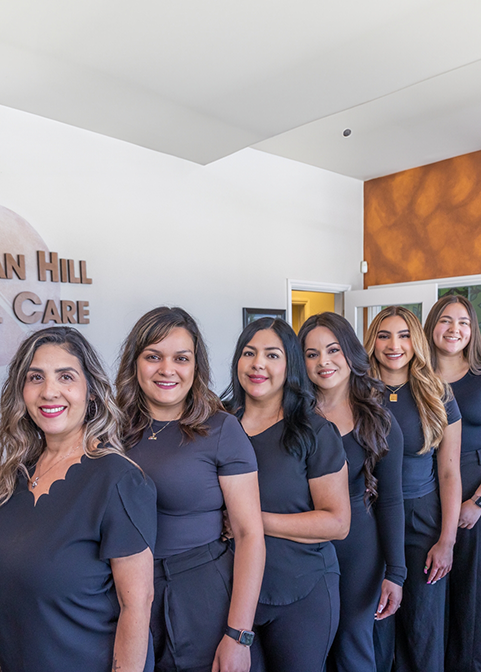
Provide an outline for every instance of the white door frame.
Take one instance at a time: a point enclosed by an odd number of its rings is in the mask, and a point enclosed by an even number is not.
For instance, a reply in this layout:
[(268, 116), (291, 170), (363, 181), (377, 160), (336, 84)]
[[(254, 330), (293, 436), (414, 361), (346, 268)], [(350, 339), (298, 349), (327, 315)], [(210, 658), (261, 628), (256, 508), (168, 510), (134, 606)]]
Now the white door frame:
[(366, 307), (370, 309), (374, 306), (413, 303), (422, 303), (423, 324), (430, 309), (438, 299), (438, 289), (462, 286), (481, 285), (481, 274), (461, 276), (424, 280), (401, 283), (395, 283), (369, 286), (366, 290), (359, 290), (347, 293), (345, 297), (345, 316), (354, 328), (361, 340), (363, 327), (356, 308)]
[(375, 289), (383, 287), (388, 288), (411, 286), (436, 283), (440, 289), (445, 288), (461, 286), (477, 285), (481, 285), (481, 274), (476, 275), (460, 276), (425, 280), (400, 283), (394, 283), (390, 284), (369, 286), (368, 289)]
[(366, 290), (359, 290), (347, 293), (345, 297), (345, 316), (352, 326), (362, 343), (364, 326), (362, 314), (357, 311), (361, 308), (366, 308), (375, 310), (369, 315), (369, 321), (379, 311), (381, 306), (417, 303), (422, 303), (422, 323), (426, 319), (428, 312), (437, 300), (438, 292), (438, 285), (434, 282), (429, 283), (419, 283), (415, 285), (408, 285), (404, 284), (390, 287), (383, 285), (370, 288)]
[(292, 327), (292, 291), (306, 291), (332, 293), (336, 295), (335, 299), (340, 301), (339, 305), (336, 302), (336, 308), (340, 306), (340, 312), (342, 312), (342, 305), (344, 294), (344, 292), (351, 290), (351, 285), (344, 285), (329, 283), (314, 281), (306, 281), (287, 279), (287, 310), (286, 315), (287, 321)]

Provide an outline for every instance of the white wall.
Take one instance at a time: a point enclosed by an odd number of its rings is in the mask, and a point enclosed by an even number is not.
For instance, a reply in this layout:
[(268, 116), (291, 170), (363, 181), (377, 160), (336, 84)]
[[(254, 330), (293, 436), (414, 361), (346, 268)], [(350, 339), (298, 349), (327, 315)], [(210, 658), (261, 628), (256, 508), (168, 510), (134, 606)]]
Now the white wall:
[[(358, 265), (362, 257), (362, 182), (310, 166), (248, 149), (204, 167), (193, 163), (5, 107), (0, 107), (0, 204), (24, 217), (36, 230), (50, 249), (62, 257), (87, 260), (92, 286), (61, 285), (61, 298), (90, 300), (90, 325), (80, 328), (99, 350), (107, 364), (113, 367), (120, 343), (135, 320), (152, 307), (162, 304), (181, 305), (199, 320), (210, 350), (216, 390), (227, 382), (227, 369), (234, 345), (242, 326), (242, 307), (286, 308), (286, 278), (349, 284), (355, 289), (363, 287)], [(23, 252), (4, 248), (8, 245), (0, 239), (0, 254)]]

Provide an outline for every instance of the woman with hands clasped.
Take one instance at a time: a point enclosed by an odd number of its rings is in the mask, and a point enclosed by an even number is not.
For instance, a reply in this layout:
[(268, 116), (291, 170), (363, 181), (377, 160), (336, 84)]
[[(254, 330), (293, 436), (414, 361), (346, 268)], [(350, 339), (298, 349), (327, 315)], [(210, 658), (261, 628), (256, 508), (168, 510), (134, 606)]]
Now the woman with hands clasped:
[(386, 384), (385, 403), (398, 421), (404, 436), (403, 483), (405, 518), (405, 545), (407, 573), (402, 604), (396, 616), (395, 655), (394, 669), (412, 672), (441, 672), (444, 668), (444, 635), (446, 576), (451, 569), (461, 501), (461, 483), (459, 465), (461, 430), (461, 416), (451, 391), (434, 372), (431, 365), (429, 347), (420, 323), (414, 314), (404, 307), (394, 306), (384, 309), (376, 315), (367, 332), (366, 349), (370, 356), (372, 373)]
[(327, 669), (333, 672), (376, 672), (373, 636), (374, 617), (380, 621), (395, 613), (401, 603), (403, 583), (406, 575), (404, 556), (404, 516), (401, 477), (403, 446), (401, 430), (387, 409), (382, 406), (383, 384), (369, 375), (369, 359), (350, 324), (340, 315), (327, 312), (310, 317), (301, 327), (299, 338), (304, 354), (306, 367), (317, 401), (317, 412), (335, 424), (340, 431), (349, 464), (349, 484), (351, 507), (351, 528), (347, 539), (334, 542), (341, 570), (340, 590), (341, 608), (339, 628), (328, 658)]
[(445, 669), (449, 672), (478, 672), (481, 668), (481, 526), (479, 520), (481, 516), (481, 337), (477, 316), (472, 304), (462, 296), (444, 296), (433, 306), (426, 321), (425, 331), (431, 350), (433, 364), (440, 377), (451, 385), (462, 415), (461, 470), (462, 486), (462, 502), (452, 568), (449, 579), (449, 625)]
[(57, 327), (37, 331), (25, 340), (11, 362), (1, 398), (0, 449), (0, 661), (1, 672), (108, 672), (112, 670), (153, 671), (153, 654), (147, 663), (150, 611), (153, 594), (153, 549), (156, 530), (155, 490), (152, 482), (125, 456), (117, 435), (120, 417), (108, 380), (93, 349), (81, 334), (73, 328)]
[[(209, 366), (206, 349), (196, 321), (181, 308), (159, 307), (139, 319), (124, 343), (117, 380), (118, 402), (125, 413), (124, 440), (130, 455), (154, 481), (157, 489), (157, 541), (154, 554), (155, 593), (151, 625), (153, 633), (157, 672), (248, 672), (251, 666), (250, 647), (253, 641), (252, 624), (262, 578), (265, 554), (255, 455), (250, 442), (236, 420), (224, 411), (218, 398), (209, 388)], [(235, 560), (228, 541), (221, 539), (224, 507), (228, 512), (236, 547)]]
[(350, 514), (345, 457), (339, 433), (331, 423), (313, 413), (314, 400), (310, 392), (300, 347), (293, 329), (281, 319), (262, 318), (247, 326), (238, 339), (231, 370), (231, 386), (227, 394), (229, 408), (236, 414), (253, 445), (258, 461), (262, 514), (266, 543), (266, 567), (253, 628), (263, 650), (266, 672), (321, 672), (337, 628), (339, 613), (338, 562), (330, 540), (343, 538), (348, 534)]

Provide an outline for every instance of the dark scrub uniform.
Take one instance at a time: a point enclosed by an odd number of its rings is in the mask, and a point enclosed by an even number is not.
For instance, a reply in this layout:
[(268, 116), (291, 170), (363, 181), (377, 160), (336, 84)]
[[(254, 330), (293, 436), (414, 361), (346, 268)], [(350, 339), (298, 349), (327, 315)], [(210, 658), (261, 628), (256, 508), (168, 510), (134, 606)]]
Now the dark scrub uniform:
[[(109, 559), (133, 555), (154, 546), (156, 530), (155, 491), (153, 484), (140, 470), (123, 457), (112, 454), (96, 459), (83, 456), (81, 463), (70, 466), (65, 479), (54, 481), (48, 494), (41, 495), (35, 505), (26, 477), (21, 473), (13, 496), (0, 509), (0, 665), (2, 672), (109, 672), (112, 668), (114, 640), (119, 612), (119, 608)], [(153, 670), (153, 659), (146, 669)]]
[[(444, 668), (444, 638), (446, 591), (447, 576), (434, 584), (427, 584), (428, 575), (423, 572), (428, 552), (439, 539), (441, 531), (441, 508), (435, 472), (434, 449), (423, 455), (418, 454), (422, 448), (424, 441), (419, 413), (408, 383), (398, 390), (396, 402), (389, 402), (389, 391), (386, 392), (386, 405), (398, 421), (404, 437), (404, 451), (402, 476), (405, 518), (405, 545), (407, 576), (404, 586), (402, 604), (395, 617), (395, 637), (394, 670), (398, 672), (441, 672)], [(377, 656), (381, 651), (384, 657), (381, 664), (381, 655), (378, 662), (378, 671), (390, 669), (390, 660), (394, 646), (393, 618), (375, 624), (375, 633), (379, 638)], [(455, 399), (445, 403), (449, 425), (462, 419)]]
[[(332, 542), (311, 543), (305, 544), (285, 539), (266, 536), (266, 567), (254, 627), (262, 648), (267, 672), (321, 672), (336, 631), (339, 617), (339, 567)], [(290, 515), (314, 509), (309, 487), (309, 480), (340, 471), (345, 463), (345, 456), (340, 436), (336, 428), (323, 418), (312, 414), (310, 418), (317, 438), (304, 459), (289, 454), (282, 443), (283, 419), (255, 437), (250, 437), (254, 447), (259, 467), (259, 482), (262, 511)]]
[(341, 611), (339, 628), (332, 648), (329, 654), (327, 668), (329, 672), (376, 672), (376, 666), (373, 641), (374, 615), (377, 609), (381, 592), (381, 585), (384, 578), (402, 587), (406, 574), (404, 555), (404, 514), (401, 476), (403, 452), (403, 437), (398, 424), (394, 418), (388, 438), (389, 452), (375, 466), (374, 475), (377, 479), (378, 498), (369, 511), (364, 502), (366, 486), (363, 468), (366, 452), (355, 438), (353, 430), (342, 437), (349, 465), (349, 485), (351, 505), (351, 526), (349, 536), (344, 540), (333, 542), (337, 552), (341, 573), (340, 587)]
[[(129, 455), (153, 480), (157, 488), (157, 543), (155, 549), (155, 595), (151, 621), (156, 659), (156, 671), (210, 672), (217, 647), (224, 634), (230, 602), (233, 565), (233, 556), (228, 544), (220, 540), (222, 531), (224, 500), (218, 477), (248, 473), (258, 470), (253, 449), (244, 431), (235, 418), (223, 412), (218, 412), (207, 421), (208, 436), (198, 436), (192, 442), (184, 436), (177, 421), (169, 423), (153, 421), (151, 429), (147, 427), (140, 442), (129, 451)], [(149, 440), (149, 436), (156, 432), (158, 440)]]
[[(449, 575), (449, 625), (448, 642), (445, 668), (446, 672), (481, 672), (481, 520), (478, 521), (472, 530), (458, 528), (457, 538), (454, 550), (453, 567)], [(462, 379), (451, 384), (454, 394), (462, 415), (461, 473), (463, 490), (462, 502), (472, 497), (481, 483), (481, 376), (468, 372)]]

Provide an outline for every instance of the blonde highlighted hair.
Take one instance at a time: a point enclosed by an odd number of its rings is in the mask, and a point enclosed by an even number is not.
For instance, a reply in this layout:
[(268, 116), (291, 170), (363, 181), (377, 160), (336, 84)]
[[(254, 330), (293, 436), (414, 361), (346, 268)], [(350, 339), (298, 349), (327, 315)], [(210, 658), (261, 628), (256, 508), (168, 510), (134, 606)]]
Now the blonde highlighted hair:
[(448, 424), (446, 411), (443, 402), (453, 397), (449, 386), (444, 383), (435, 373), (431, 364), (430, 349), (421, 324), (417, 317), (409, 310), (401, 306), (391, 306), (384, 309), (374, 317), (366, 335), (365, 346), (370, 359), (371, 371), (373, 376), (381, 379), (381, 369), (375, 354), (376, 339), (382, 323), (385, 319), (394, 316), (399, 316), (404, 320), (408, 328), (414, 353), (409, 365), (409, 383), (420, 417), (424, 439), (424, 444), (419, 454), (426, 454), (433, 448), (439, 447), (443, 437), (444, 431)]
[(119, 438), (119, 430), (121, 423), (121, 413), (115, 402), (108, 378), (95, 351), (81, 333), (74, 328), (68, 327), (52, 327), (35, 332), (22, 343), (10, 364), (7, 378), (3, 386), (0, 404), (0, 506), (9, 500), (15, 489), (19, 473), (23, 472), (28, 477), (28, 469), (35, 465), (46, 446), (45, 435), (29, 416), (23, 397), (23, 390), (29, 368), (37, 350), (43, 345), (57, 345), (78, 359), (87, 382), (86, 413), (84, 424), (85, 429), (83, 443), (84, 453), (91, 458), (98, 458), (115, 452), (125, 457)]

